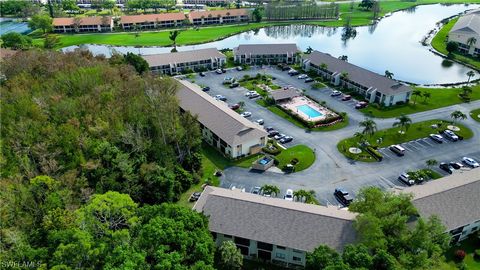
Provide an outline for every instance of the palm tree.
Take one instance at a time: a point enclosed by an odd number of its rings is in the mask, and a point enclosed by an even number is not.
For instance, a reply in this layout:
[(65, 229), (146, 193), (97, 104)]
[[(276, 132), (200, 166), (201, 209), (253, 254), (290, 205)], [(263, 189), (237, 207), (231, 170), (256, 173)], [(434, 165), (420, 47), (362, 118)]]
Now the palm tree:
[(428, 99), (431, 97), (431, 93), (429, 92), (425, 92), (423, 93), (424, 101), (425, 103), (427, 100)]
[(412, 95), (413, 96), (415, 96), (414, 100), (414, 104), (415, 106), (416, 102), (417, 97), (422, 95), (422, 92), (419, 90), (413, 90)]
[(262, 193), (273, 194), (271, 195), (275, 197), (280, 193), (280, 189), (277, 186), (273, 185), (264, 184), (261, 188)]
[(239, 104), (240, 109), (243, 109), (245, 105), (245, 102), (243, 101), (241, 101), (237, 104)]
[(320, 68), (326, 70), (328, 69), (328, 65), (325, 63), (321, 63)]
[(357, 138), (358, 143), (362, 145), (365, 143), (365, 136), (364, 134), (360, 132), (356, 132), (353, 136), (356, 140)]
[(368, 118), (358, 124), (360, 125), (358, 126), (363, 127), (362, 134), (370, 136), (370, 137), (374, 135), (377, 130), (377, 127), (375, 122), (371, 119), (368, 119)]
[(452, 112), (450, 116), (451, 116), (452, 120), (453, 118), (455, 123), (458, 119), (465, 120), (467, 117), (467, 115), (466, 115), (460, 111), (457, 110), (457, 111)]
[(339, 59), (344, 61), (348, 62), (348, 56), (346, 55), (342, 55), (338, 57)]
[(412, 122), (412, 121), (409, 117), (405, 115), (400, 115), (402, 116), (395, 118), (399, 121), (393, 123), (393, 127), (400, 127), (400, 131), (402, 131), (404, 129), (405, 129), (404, 134), (408, 130)]
[(426, 161), (426, 164), (429, 169), (437, 164), (438, 164), (437, 160), (433, 159), (430, 159)]
[(467, 40), (467, 45), (471, 47), (475, 45), (477, 41), (478, 40), (474, 37), (472, 37)]
[(176, 39), (180, 33), (178, 30), (173, 30), (175, 31), (170, 31), (169, 34), (169, 39), (173, 42), (173, 46), (175, 50), (176, 48)]
[(313, 190), (309, 190), (309, 191), (301, 189), (293, 192), (293, 196), (296, 200), (297, 201), (301, 201), (305, 203), (312, 204), (318, 204), (318, 202), (315, 197), (315, 191)]
[(303, 201), (303, 200), (307, 195), (308, 197), (307, 193), (309, 193), (305, 190), (302, 189), (298, 190), (297, 190), (293, 192), (293, 196), (296, 201)]
[(318, 205), (319, 203), (316, 198), (315, 193), (315, 191), (314, 190), (311, 190), (307, 191), (305, 198), (305, 203), (310, 204), (316, 204)]
[(389, 70), (385, 70), (385, 77), (390, 78), (388, 79), (393, 79), (394, 73), (390, 72)]
[(467, 83), (469, 83), (471, 79), (471, 77), (474, 77), (475, 76), (475, 72), (472, 70), (469, 71), (465, 74), (468, 76), (468, 80)]
[(310, 47), (312, 46), (308, 46), (305, 53), (307, 54), (311, 54), (313, 51), (314, 50)]
[(473, 93), (472, 92), (472, 88), (471, 88), (467, 86), (463, 86), (462, 88), (462, 92), (460, 93), (460, 97), (465, 100), (469, 100), (469, 94)]

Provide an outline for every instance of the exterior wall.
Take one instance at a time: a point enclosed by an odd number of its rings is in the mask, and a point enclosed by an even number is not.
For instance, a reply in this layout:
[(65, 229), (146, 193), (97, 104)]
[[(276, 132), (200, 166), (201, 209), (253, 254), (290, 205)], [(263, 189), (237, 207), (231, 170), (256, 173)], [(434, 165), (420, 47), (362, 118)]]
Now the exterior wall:
[(155, 73), (166, 74), (175, 74), (175, 73), (190, 69), (195, 71), (197, 69), (201, 68), (210, 69), (214, 69), (222, 67), (225, 62), (226, 64), (226, 58), (212, 58), (214, 59), (209, 59), (197, 61), (180, 63), (171, 63), (166, 65), (158, 66), (150, 66), (150, 70)]
[[(95, 32), (112, 31), (113, 29), (113, 22), (112, 20), (110, 25), (103, 26), (99, 25), (80, 25), (78, 28), (78, 32)], [(74, 26), (72, 25), (62, 25), (58, 26), (54, 26), (54, 32), (59, 33), (65, 33), (76, 32)]]
[(297, 57), (295, 53), (285, 53), (283, 54), (273, 54), (265, 55), (259, 54), (261, 55), (243, 54), (235, 54), (234, 57), (234, 61), (241, 64), (258, 64), (263, 63), (265, 62), (270, 64), (279, 63), (283, 63), (292, 64), (296, 62), (297, 62)]
[[(450, 32), (448, 37), (448, 41), (453, 41), (459, 43), (459, 51), (463, 53), (468, 54), (475, 56), (480, 55), (480, 35), (477, 34), (472, 32), (460, 31), (456, 31), (454, 32)], [(476, 38), (477, 42), (471, 46), (467, 45), (468, 41), (471, 37)]]
[(179, 27), (183, 25), (184, 21), (182, 20), (171, 20), (167, 21), (154, 21), (150, 22), (134, 23), (125, 23), (121, 24), (122, 29), (127, 30), (133, 30), (136, 24), (139, 29), (151, 29), (160, 28), (175, 27)]
[(244, 15), (240, 16), (226, 16), (220, 17), (216, 16), (199, 18), (195, 18), (190, 20), (191, 21), (193, 25), (201, 25), (220, 24), (227, 23), (244, 22), (249, 21), (249, 19), (248, 15)]
[[(226, 235), (218, 233), (214, 233), (215, 242), (218, 247), (225, 241), (233, 241), (242, 252), (245, 258), (250, 259), (256, 259), (265, 260), (269, 262), (289, 267), (304, 267), (306, 259), (306, 252), (304, 251), (294, 249), (287, 247), (278, 246), (271, 244), (266, 243), (262, 243), (252, 240), (248, 240), (248, 243), (245, 242), (246, 239), (242, 239), (240, 240), (234, 236)], [(270, 256), (270, 259), (265, 259), (265, 255)]]
[(261, 138), (242, 143), (242, 144), (234, 146), (233, 148), (232, 157), (236, 158), (241, 156), (244, 155), (246, 156), (255, 153), (251, 153), (251, 147), (254, 146), (260, 145), (261, 147), (265, 146), (266, 142), (266, 138), (265, 137), (261, 137)]
[(480, 230), (480, 219), (476, 221), (471, 223), (455, 229), (450, 231), (450, 233), (452, 236), (452, 243), (455, 243), (464, 240), (470, 235)]

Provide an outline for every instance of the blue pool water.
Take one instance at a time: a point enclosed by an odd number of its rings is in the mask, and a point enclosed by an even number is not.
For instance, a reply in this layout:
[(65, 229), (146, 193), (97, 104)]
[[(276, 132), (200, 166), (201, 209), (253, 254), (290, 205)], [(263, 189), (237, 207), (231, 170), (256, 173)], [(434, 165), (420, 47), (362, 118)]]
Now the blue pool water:
[(318, 117), (323, 115), (323, 114), (309, 106), (309, 105), (304, 104), (304, 105), (299, 106), (295, 107), (300, 111), (308, 116), (310, 117), (308, 118), (313, 118)]
[(266, 158), (261, 159), (259, 162), (259, 164), (264, 165), (265, 165), (269, 162), (270, 162), (271, 159), (264, 157)]

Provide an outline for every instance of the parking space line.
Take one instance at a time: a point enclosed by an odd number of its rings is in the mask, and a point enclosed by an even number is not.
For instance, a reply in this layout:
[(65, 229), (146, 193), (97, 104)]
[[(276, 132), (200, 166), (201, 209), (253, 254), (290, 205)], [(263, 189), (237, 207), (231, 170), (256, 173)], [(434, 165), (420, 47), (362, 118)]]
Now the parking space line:
[[(412, 151), (414, 151), (412, 149), (408, 148), (406, 143), (400, 145), (407, 150)], [(417, 148), (416, 150), (418, 150)]]
[(433, 144), (426, 139), (422, 141), (430, 146), (434, 146), (434, 144)]
[(429, 147), (421, 143), (421, 141), (415, 141), (414, 144), (415, 142), (416, 146), (423, 148), (427, 148)]

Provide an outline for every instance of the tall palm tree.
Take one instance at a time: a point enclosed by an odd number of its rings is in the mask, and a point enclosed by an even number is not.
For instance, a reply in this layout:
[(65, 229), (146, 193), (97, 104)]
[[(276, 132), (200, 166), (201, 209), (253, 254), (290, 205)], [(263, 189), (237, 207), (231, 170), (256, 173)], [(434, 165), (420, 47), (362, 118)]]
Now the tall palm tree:
[(434, 159), (430, 159), (426, 161), (426, 164), (429, 169), (439, 163), (438, 162), (438, 161)]
[(393, 123), (393, 127), (400, 127), (400, 131), (402, 131), (404, 129), (406, 130), (403, 132), (407, 133), (406, 132), (409, 128), (412, 122), (412, 121), (409, 117), (405, 115), (402, 115), (400, 116), (395, 119), (399, 120)]
[(303, 200), (307, 195), (308, 197), (307, 193), (309, 193), (305, 190), (302, 189), (298, 190), (297, 190), (293, 192), (293, 196), (296, 201), (303, 201)]
[(467, 45), (470, 46), (470, 47), (475, 45), (477, 41), (478, 40), (474, 37), (470, 37), (467, 41)]
[(298, 201), (299, 201), (310, 204), (318, 204), (318, 202), (315, 197), (315, 191), (313, 190), (309, 190), (309, 191), (301, 189), (293, 192), (293, 196), (297, 202)]
[(423, 93), (424, 101), (425, 103), (427, 100), (428, 99), (431, 97), (431, 93), (429, 92), (425, 92)]
[(417, 97), (422, 95), (422, 92), (419, 90), (413, 90), (412, 95), (413, 96), (415, 96), (414, 100), (414, 104), (415, 106), (416, 102)]
[(375, 122), (371, 119), (368, 119), (368, 118), (358, 124), (360, 125), (358, 126), (363, 127), (362, 134), (370, 136), (370, 137), (374, 135), (377, 130), (377, 127)]
[(390, 72), (389, 70), (385, 70), (385, 77), (390, 78), (388, 79), (393, 79), (394, 73)]
[(475, 76), (475, 72), (472, 70), (468, 71), (466, 74), (468, 77), (468, 79), (467, 83), (469, 83), (471, 79), (471, 78)]
[(311, 54), (313, 52), (313, 48), (310, 46), (308, 46), (305, 53), (307, 54)]
[(346, 55), (342, 55), (338, 57), (339, 59), (344, 61), (348, 62), (348, 56)]
[(310, 204), (316, 204), (318, 205), (319, 203), (316, 198), (315, 193), (315, 191), (314, 190), (311, 190), (307, 191), (305, 198), (305, 203)]
[(357, 132), (352, 136), (357, 139), (358, 143), (362, 144), (362, 146), (365, 142), (365, 136), (364, 134), (360, 132)]
[(452, 120), (453, 118), (455, 123), (458, 119), (464, 120), (468, 117), (465, 114), (460, 111), (457, 110), (457, 111), (452, 112), (450, 116), (451, 116)]
[(169, 39), (173, 42), (173, 46), (176, 51), (176, 39), (180, 33), (178, 30), (173, 30), (175, 31), (170, 31), (169, 34)]
[(276, 186), (274, 185), (270, 185), (266, 184), (261, 187), (262, 194), (263, 193), (268, 193), (272, 194), (273, 197), (275, 197), (280, 193), (280, 189)]

